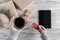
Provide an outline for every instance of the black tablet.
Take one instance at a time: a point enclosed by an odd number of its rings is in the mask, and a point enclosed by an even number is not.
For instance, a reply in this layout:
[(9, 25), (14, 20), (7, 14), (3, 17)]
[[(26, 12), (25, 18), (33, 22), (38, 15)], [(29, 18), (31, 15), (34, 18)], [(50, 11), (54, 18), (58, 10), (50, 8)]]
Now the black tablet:
[(39, 10), (38, 12), (39, 14), (39, 18), (38, 16), (39, 20), (38, 18), (39, 22), (39, 25), (42, 25), (46, 28), (51, 28), (51, 10)]

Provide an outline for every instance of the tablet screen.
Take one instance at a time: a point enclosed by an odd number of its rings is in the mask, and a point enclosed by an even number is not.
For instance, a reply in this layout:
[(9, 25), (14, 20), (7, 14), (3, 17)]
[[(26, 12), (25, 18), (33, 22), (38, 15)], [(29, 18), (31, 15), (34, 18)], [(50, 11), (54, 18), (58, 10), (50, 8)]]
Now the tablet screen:
[(39, 25), (42, 25), (46, 28), (51, 28), (51, 10), (40, 10), (38, 11), (39, 13)]

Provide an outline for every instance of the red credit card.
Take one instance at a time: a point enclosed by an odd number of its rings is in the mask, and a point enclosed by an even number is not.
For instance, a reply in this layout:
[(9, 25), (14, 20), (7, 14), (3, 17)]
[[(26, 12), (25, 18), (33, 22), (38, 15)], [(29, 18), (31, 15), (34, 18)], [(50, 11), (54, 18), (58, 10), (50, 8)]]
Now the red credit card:
[(34, 29), (39, 30), (39, 25), (35, 23), (33, 23), (32, 26)]

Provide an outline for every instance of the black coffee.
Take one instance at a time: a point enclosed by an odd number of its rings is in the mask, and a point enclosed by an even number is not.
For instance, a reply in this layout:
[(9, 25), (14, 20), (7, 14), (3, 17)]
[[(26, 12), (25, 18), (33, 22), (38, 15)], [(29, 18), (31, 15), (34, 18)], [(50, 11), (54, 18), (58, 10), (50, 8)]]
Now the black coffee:
[(22, 29), (23, 28), (25, 24), (25, 20), (21, 17), (17, 17), (19, 18), (16, 18), (14, 22), (15, 28)]

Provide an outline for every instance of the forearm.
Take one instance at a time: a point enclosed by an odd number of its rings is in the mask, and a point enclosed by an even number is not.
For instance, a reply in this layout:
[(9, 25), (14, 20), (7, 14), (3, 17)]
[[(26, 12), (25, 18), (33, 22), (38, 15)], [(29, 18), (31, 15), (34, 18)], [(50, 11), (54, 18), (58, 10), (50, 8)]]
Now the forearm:
[(45, 34), (41, 35), (42, 40), (50, 40), (46, 32)]
[(8, 40), (17, 40), (19, 33), (20, 32), (17, 32), (11, 31), (11, 35), (9, 36)]

